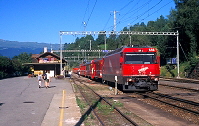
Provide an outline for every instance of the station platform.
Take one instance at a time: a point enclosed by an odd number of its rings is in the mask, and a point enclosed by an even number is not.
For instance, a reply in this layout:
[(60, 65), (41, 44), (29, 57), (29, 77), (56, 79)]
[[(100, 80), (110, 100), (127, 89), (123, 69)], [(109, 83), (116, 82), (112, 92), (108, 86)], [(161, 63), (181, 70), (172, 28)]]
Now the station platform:
[[(81, 120), (81, 116), (80, 109), (77, 104), (76, 102), (76, 98), (73, 90), (73, 86), (70, 83), (70, 78), (65, 78), (65, 79), (57, 81), (54, 81), (54, 83), (60, 83), (55, 85), (66, 85), (61, 88), (60, 89), (58, 93), (54, 95), (46, 114), (41, 125), (42, 126), (82, 126), (84, 125), (82, 121)], [(53, 81), (51, 82), (53, 83)]]

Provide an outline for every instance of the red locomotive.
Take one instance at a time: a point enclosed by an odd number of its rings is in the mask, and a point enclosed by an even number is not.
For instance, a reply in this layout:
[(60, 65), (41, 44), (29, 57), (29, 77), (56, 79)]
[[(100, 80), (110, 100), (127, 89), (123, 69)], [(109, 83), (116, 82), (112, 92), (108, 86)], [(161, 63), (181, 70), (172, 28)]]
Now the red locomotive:
[(158, 84), (160, 73), (160, 58), (158, 54), (158, 52), (156, 48), (146, 47), (140, 47), (142, 48), (136, 47), (137, 48), (129, 47), (123, 47), (111, 52), (104, 56), (104, 62), (102, 70), (102, 79), (106, 81), (114, 82), (117, 81), (117, 83), (122, 85), (124, 91), (146, 91), (148, 90), (153, 91), (158, 89)]
[(95, 59), (93, 63), (94, 64), (94, 68), (93, 72), (95, 80), (96, 79), (102, 79), (102, 71), (103, 63), (103, 59)]
[(92, 61), (85, 64), (81, 64), (80, 67), (80, 75), (89, 77), (89, 78), (93, 79), (98, 78), (102, 79), (103, 82), (113, 82), (117, 81), (118, 84), (121, 85), (124, 91), (153, 91), (158, 89), (158, 84), (160, 73), (160, 58), (158, 52), (156, 48), (148, 47), (124, 47), (117, 49), (107, 54), (101, 59), (92, 60)]
[(72, 69), (73, 73), (78, 74), (79, 70), (79, 67), (74, 68)]
[(81, 76), (85, 76), (86, 74), (86, 65), (84, 64), (80, 64), (80, 74)]

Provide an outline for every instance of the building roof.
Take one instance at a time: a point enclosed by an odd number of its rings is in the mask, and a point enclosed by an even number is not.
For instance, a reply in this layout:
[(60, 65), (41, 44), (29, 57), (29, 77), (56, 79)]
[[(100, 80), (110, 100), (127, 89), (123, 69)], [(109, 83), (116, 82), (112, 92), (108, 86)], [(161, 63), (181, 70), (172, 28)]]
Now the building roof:
[(32, 54), (32, 58), (36, 58), (40, 56), (42, 54)]
[[(46, 52), (42, 54), (35, 54), (31, 55), (33, 56), (32, 57), (34, 56), (33, 55), (34, 55), (35, 57), (34, 58), (38, 59), (41, 58), (45, 57), (49, 55), (51, 55), (51, 56), (56, 58), (60, 60), (60, 57), (57, 55), (53, 53), (49, 52)], [(62, 62), (68, 62), (64, 59), (62, 59)]]

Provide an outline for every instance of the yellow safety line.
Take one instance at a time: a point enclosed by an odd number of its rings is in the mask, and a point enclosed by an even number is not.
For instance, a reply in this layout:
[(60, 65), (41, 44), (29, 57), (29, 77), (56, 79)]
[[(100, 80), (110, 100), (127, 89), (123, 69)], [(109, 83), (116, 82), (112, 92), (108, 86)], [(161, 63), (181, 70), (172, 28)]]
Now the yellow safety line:
[(60, 111), (60, 117), (59, 126), (62, 126), (63, 124), (64, 113), (64, 109), (65, 97), (65, 90), (63, 90), (62, 95), (62, 99)]

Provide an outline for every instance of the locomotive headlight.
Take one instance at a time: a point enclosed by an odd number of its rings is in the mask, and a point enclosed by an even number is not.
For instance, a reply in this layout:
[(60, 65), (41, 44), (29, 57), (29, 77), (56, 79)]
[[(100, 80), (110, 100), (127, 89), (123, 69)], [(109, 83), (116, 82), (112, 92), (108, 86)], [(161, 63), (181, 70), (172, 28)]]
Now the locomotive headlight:
[(160, 79), (156, 78), (155, 77), (154, 81), (158, 81)]
[(130, 82), (128, 81), (133, 81), (133, 79), (132, 78), (128, 78), (127, 81)]

